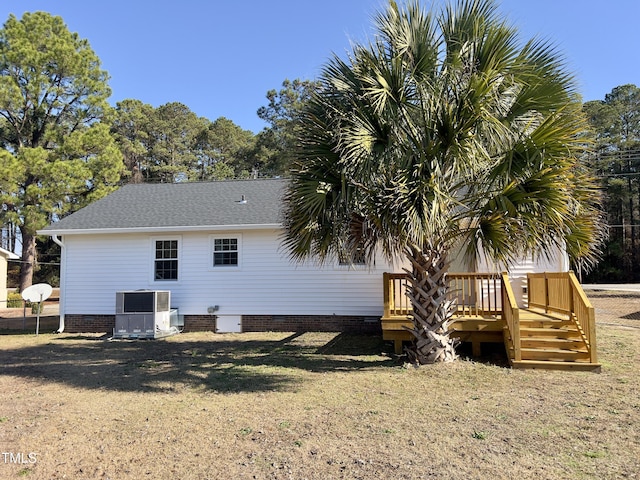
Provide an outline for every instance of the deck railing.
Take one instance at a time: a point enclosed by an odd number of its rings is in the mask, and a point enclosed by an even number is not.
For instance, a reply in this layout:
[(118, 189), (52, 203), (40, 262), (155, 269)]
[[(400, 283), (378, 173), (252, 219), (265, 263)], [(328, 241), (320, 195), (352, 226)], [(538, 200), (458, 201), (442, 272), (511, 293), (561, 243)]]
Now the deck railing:
[[(457, 308), (455, 315), (462, 316), (500, 315), (502, 307), (502, 284), (500, 275), (496, 273), (449, 273), (447, 276), (451, 298), (455, 300)], [(406, 294), (408, 282), (408, 275), (404, 273), (383, 273), (384, 289), (384, 317), (388, 318), (400, 316), (408, 316), (412, 310), (411, 304)]]
[(408, 281), (408, 276), (404, 273), (389, 273), (385, 272), (383, 275), (384, 301), (384, 317), (387, 318), (402, 316), (408, 316), (412, 309), (409, 299), (406, 294)]
[(455, 315), (462, 316), (475, 316), (490, 315), (495, 316), (500, 314), (502, 307), (501, 282), (500, 275), (496, 273), (451, 273), (446, 276), (449, 281), (449, 293), (456, 302), (457, 308)]
[(592, 363), (597, 363), (595, 318), (595, 311), (576, 277), (573, 272), (547, 273), (531, 273), (527, 275), (528, 293), (528, 301), (529, 307), (544, 309), (545, 312), (565, 314), (576, 323), (586, 344)]
[(507, 273), (503, 273), (501, 276), (501, 281), (502, 303), (503, 307), (502, 312), (502, 316), (508, 328), (511, 339), (511, 346), (513, 349), (513, 361), (522, 361), (521, 351), (520, 332), (520, 313), (516, 299)]
[(567, 276), (567, 272), (547, 272), (543, 273), (531, 273), (527, 274), (528, 291), (528, 304), (530, 308), (537, 308), (542, 309), (547, 313), (553, 313), (570, 314), (572, 310), (572, 302), (573, 298)]

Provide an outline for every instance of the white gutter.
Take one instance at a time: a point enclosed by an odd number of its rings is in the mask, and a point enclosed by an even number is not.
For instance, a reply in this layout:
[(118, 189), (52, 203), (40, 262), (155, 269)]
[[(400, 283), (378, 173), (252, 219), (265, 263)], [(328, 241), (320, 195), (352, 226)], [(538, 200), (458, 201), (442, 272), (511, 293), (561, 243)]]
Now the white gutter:
[(37, 231), (37, 235), (48, 235), (52, 237), (60, 235), (99, 234), (128, 233), (152, 233), (175, 232), (221, 231), (257, 230), (272, 229), (280, 229), (284, 226), (280, 223), (274, 224), (241, 224), (237, 225), (187, 226), (146, 227), (114, 228), (80, 229), (46, 229)]
[(60, 277), (59, 312), (59, 327), (56, 333), (63, 333), (65, 326), (64, 316), (65, 308), (65, 298), (64, 293), (66, 290), (65, 286), (66, 276), (65, 272), (66, 270), (66, 248), (62, 240), (59, 236), (55, 235), (51, 235), (52, 240), (61, 247)]

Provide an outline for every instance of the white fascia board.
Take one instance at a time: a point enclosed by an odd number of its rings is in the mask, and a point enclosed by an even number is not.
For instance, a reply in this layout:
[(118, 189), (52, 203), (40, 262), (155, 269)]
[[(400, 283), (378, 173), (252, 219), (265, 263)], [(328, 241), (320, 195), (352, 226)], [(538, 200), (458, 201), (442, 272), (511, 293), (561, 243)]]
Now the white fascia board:
[(82, 229), (38, 230), (37, 235), (47, 235), (49, 236), (60, 235), (105, 234), (134, 233), (164, 233), (210, 231), (228, 231), (280, 229), (284, 226), (279, 223), (277, 224), (244, 224), (236, 225), (184, 226), (146, 227), (120, 228)]
[(15, 260), (21, 258), (16, 254), (3, 248), (0, 248), (0, 255), (4, 256), (9, 259)]

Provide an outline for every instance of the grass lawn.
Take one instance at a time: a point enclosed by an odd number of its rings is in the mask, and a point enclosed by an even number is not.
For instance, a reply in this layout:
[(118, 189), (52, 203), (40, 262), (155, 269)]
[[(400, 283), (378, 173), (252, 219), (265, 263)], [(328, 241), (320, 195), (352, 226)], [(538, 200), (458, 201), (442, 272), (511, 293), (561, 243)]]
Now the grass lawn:
[(379, 338), (330, 333), (184, 334), (155, 341), (106, 341), (95, 335), (4, 335), (0, 336), (0, 478), (50, 479), (380, 479), (599, 479), (638, 478), (640, 471), (640, 320), (602, 310), (597, 334), (602, 373), (511, 370), (502, 366), (503, 357), (498, 350), (480, 361), (463, 360), (453, 364), (406, 369)]

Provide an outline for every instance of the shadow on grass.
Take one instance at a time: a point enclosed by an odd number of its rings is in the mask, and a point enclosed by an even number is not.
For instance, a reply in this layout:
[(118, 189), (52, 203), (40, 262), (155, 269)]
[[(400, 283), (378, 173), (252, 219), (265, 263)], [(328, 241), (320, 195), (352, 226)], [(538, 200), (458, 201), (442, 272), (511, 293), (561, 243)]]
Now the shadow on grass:
[(460, 356), (462, 358), (487, 365), (493, 365), (505, 368), (509, 368), (510, 366), (505, 347), (503, 343), (499, 343), (483, 342), (481, 345), (481, 354), (478, 358), (472, 355), (472, 344), (468, 342), (464, 342), (457, 346), (457, 352)]
[[(0, 328), (0, 336), (9, 335), (9, 336), (28, 335), (33, 335), (36, 333), (32, 330), (12, 329), (6, 329)], [(51, 332), (40, 332), (43, 333), (53, 333)]]
[(0, 374), (60, 383), (82, 388), (121, 391), (168, 392), (184, 388), (194, 388), (226, 393), (294, 390), (305, 380), (303, 372), (354, 371), (396, 365), (391, 358), (380, 355), (385, 347), (380, 337), (342, 334), (312, 334), (312, 341), (306, 341), (305, 334), (283, 334), (281, 338), (261, 339), (239, 335), (234, 336), (212, 335), (208, 339), (194, 341), (180, 336), (159, 340), (107, 341), (94, 336), (69, 336), (49, 337), (49, 342), (10, 349), (0, 349)]

